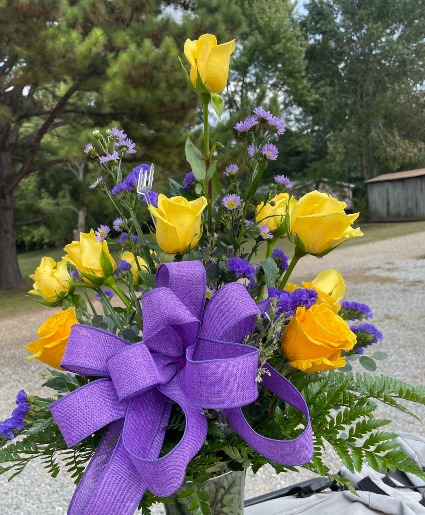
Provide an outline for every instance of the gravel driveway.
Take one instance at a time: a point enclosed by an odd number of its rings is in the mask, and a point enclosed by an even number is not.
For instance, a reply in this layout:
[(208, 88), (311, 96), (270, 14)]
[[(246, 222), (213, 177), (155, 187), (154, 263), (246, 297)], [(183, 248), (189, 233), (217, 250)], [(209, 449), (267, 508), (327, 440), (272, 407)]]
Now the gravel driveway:
[[(383, 241), (350, 247), (341, 247), (321, 260), (309, 256), (305, 257), (294, 271), (293, 281), (310, 280), (320, 271), (329, 268), (337, 268), (342, 272), (347, 284), (346, 300), (354, 300), (368, 304), (374, 313), (374, 322), (385, 336), (380, 348), (388, 352), (389, 358), (381, 364), (377, 372), (403, 379), (415, 385), (425, 384), (425, 343), (424, 339), (425, 329), (425, 223), (424, 232)], [(2, 381), (0, 388), (0, 419), (8, 417), (17, 391), (23, 388), (29, 393), (47, 395), (42, 389), (33, 386), (41, 383), (40, 376), (45, 369), (44, 365), (33, 360), (25, 360), (27, 352), (23, 346), (36, 338), (36, 330), (51, 313), (48, 309), (13, 317), (0, 318), (1, 373)], [(0, 515), (46, 515), (65, 514), (74, 486), (70, 478), (61, 474), (53, 481), (38, 463), (32, 463), (23, 474), (9, 484), (4, 476), (0, 476)], [(254, 476), (248, 473), (246, 492), (248, 498), (298, 482), (312, 476), (306, 473), (276, 476), (270, 468), (265, 467)], [(392, 429), (424, 434), (421, 423), (398, 412), (382, 407), (378, 415), (393, 418)], [(425, 407), (415, 407), (415, 412), (425, 420)], [(340, 468), (337, 459), (330, 456), (335, 472)], [(159, 506), (155, 513), (163, 513)]]

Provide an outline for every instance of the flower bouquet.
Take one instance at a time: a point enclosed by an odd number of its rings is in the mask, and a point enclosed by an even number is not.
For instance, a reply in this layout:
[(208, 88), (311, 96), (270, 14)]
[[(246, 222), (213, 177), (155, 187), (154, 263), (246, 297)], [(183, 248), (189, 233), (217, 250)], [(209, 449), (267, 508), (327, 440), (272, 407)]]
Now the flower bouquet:
[[(362, 236), (360, 229), (352, 226), (359, 214), (345, 214), (344, 203), (316, 190), (296, 199), (291, 193), (291, 180), (279, 174), (267, 189), (259, 188), (267, 163), (279, 154), (274, 141), (286, 131), (282, 120), (261, 107), (234, 127), (243, 151), (244, 167), (219, 162), (220, 143), (209, 144), (210, 107), (220, 118), (224, 107), (220, 94), (227, 83), (230, 57), (236, 46), (234, 41), (219, 45), (213, 35), (204, 34), (196, 41), (186, 40), (184, 52), (190, 65), (187, 82), (201, 99), (204, 119), (203, 152), (188, 138), (185, 157), (191, 169), (182, 185), (170, 179), (170, 197), (154, 192), (154, 166), (143, 164), (124, 174), (125, 155), (135, 153), (135, 145), (122, 130), (94, 131), (94, 138), (83, 151), (99, 161), (103, 174), (90, 186), (101, 191), (118, 210), (112, 226), (103, 225), (65, 246), (62, 262), (45, 256), (32, 277), (34, 298), (57, 310), (38, 330), (38, 338), (27, 346), (30, 356), (47, 364), (44, 386), (52, 391), (46, 399), (19, 392), (12, 416), (0, 425), (0, 473), (20, 474), (32, 458), (40, 456), (49, 473), (55, 477), (63, 466), (78, 483), (68, 512), (73, 515), (132, 514), (138, 508), (149, 514), (152, 503), (187, 500), (187, 510), (197, 514), (239, 512), (228, 505), (212, 509), (215, 497), (201, 486), (212, 478), (251, 467), (254, 473), (269, 462), (278, 474), (302, 466), (351, 489), (349, 481), (331, 472), (323, 456), (325, 446), (332, 446), (346, 467), (353, 472), (367, 463), (376, 470), (399, 469), (425, 478), (425, 473), (400, 449), (394, 433), (381, 429), (390, 421), (373, 416), (379, 400), (411, 415), (400, 399), (425, 403), (425, 390), (386, 376), (352, 372), (354, 360), (371, 372), (386, 355), (370, 346), (382, 340), (381, 332), (363, 320), (373, 317), (369, 306), (344, 300), (345, 282), (337, 269), (325, 270), (312, 280), (298, 285), (288, 281), (295, 266), (307, 253), (321, 258), (348, 239)], [(144, 228), (138, 219), (141, 208), (149, 211), (152, 220)], [(293, 248), (290, 262), (280, 246), (285, 238)]]

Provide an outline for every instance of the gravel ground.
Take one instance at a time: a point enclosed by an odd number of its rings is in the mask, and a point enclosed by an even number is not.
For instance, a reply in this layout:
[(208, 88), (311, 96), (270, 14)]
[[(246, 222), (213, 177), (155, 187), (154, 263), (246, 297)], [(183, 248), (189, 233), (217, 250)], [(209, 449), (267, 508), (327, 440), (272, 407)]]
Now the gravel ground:
[[(337, 268), (342, 272), (347, 284), (346, 299), (367, 303), (375, 314), (374, 322), (385, 336), (380, 348), (388, 352), (389, 358), (381, 364), (377, 372), (394, 376), (416, 385), (424, 384), (425, 357), (423, 337), (425, 330), (425, 225), (424, 232), (388, 240), (350, 247), (342, 247), (320, 260), (309, 256), (303, 259), (295, 270), (293, 277), (294, 282), (311, 279), (319, 272), (327, 268)], [(23, 387), (27, 392), (43, 394), (42, 389), (33, 387), (41, 383), (40, 376), (44, 370), (44, 365), (33, 360), (24, 360), (27, 354), (24, 345), (36, 338), (36, 330), (51, 313), (48, 309), (29, 313), (25, 316), (0, 318), (1, 374), (3, 378), (0, 388), (0, 419), (8, 417), (17, 391)], [(40, 463), (35, 462), (28, 466), (25, 472), (9, 483), (4, 476), (0, 476), (0, 515), (48, 515), (65, 514), (74, 486), (70, 478), (62, 474), (53, 480), (47, 474)], [(250, 498), (312, 477), (309, 473), (289, 474), (277, 476), (270, 467), (265, 467), (255, 475), (248, 472), (245, 497)], [(423, 433), (422, 423), (393, 410), (382, 407), (377, 414), (393, 419), (391, 429), (415, 433)], [(329, 461), (335, 472), (340, 468), (338, 460), (330, 454)], [(425, 407), (414, 406), (414, 411), (425, 420)], [(155, 510), (155, 514), (164, 513), (159, 505)]]

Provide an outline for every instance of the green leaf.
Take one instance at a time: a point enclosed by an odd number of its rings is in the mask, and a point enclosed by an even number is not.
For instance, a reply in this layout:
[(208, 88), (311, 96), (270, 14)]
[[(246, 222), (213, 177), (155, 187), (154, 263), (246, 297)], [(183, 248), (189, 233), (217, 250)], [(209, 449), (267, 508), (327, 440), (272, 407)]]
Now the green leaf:
[(360, 364), (367, 370), (370, 371), (375, 371), (377, 367), (375, 361), (371, 358), (367, 356), (361, 356), (359, 359)]
[(224, 145), (222, 143), (218, 142), (214, 142), (214, 143), (211, 148), (211, 154), (213, 154), (217, 148), (224, 148)]
[(378, 352), (374, 352), (373, 357), (374, 359), (379, 360), (385, 360), (387, 357), (387, 353), (382, 351), (376, 351)]
[(224, 105), (223, 99), (220, 94), (216, 93), (211, 93), (211, 103), (214, 110), (220, 120), (223, 113)]
[(188, 200), (192, 200), (195, 198), (191, 192), (187, 190), (177, 182), (170, 178), (168, 179), (169, 185), (170, 196), (181, 196), (187, 199)]
[(206, 164), (202, 153), (198, 150), (189, 137), (188, 137), (186, 141), (185, 149), (186, 159), (190, 165), (193, 173), (195, 177), (198, 182), (204, 182), (206, 175)]
[(178, 494), (178, 498), (181, 499), (185, 498), (189, 496), (194, 493), (195, 489), (194, 486), (191, 486), (187, 488), (180, 493)]
[(109, 257), (106, 253), (102, 247), (102, 250), (100, 256), (100, 262), (102, 270), (105, 275), (105, 277), (107, 277), (111, 276), (114, 270), (113, 267), (112, 263)]
[(274, 286), (276, 281), (279, 276), (279, 269), (276, 263), (273, 258), (269, 257), (262, 263), (262, 267), (265, 275), (266, 281), (267, 286), (272, 287), (270, 286)]
[(212, 161), (208, 168), (207, 172), (206, 173), (206, 181), (209, 181), (212, 177), (216, 171), (217, 165), (217, 161)]

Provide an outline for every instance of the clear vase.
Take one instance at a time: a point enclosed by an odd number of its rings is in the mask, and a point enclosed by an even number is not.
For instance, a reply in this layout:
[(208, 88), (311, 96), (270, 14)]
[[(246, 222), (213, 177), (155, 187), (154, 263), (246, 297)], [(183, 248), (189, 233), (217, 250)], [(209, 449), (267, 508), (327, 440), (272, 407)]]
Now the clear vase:
[(206, 503), (209, 507), (209, 513), (212, 515), (243, 515), (244, 501), (245, 471), (231, 471), (221, 475), (210, 479), (204, 483), (193, 485), (196, 489), (196, 492), (184, 497), (178, 495), (183, 494), (192, 484), (186, 483), (174, 494), (169, 499), (174, 502), (171, 504), (165, 504), (165, 510), (167, 515), (191, 515), (196, 509), (198, 503)]

